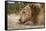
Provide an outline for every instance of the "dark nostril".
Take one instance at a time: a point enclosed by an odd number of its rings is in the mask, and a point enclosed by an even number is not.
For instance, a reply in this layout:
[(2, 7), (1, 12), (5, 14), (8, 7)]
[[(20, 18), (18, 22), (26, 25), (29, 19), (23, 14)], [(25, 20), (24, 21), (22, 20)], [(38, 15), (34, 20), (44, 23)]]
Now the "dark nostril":
[(22, 23), (20, 18), (19, 21), (21, 23)]
[(21, 19), (18, 20), (21, 21)]
[(21, 19), (19, 19), (20, 24), (24, 24), (24, 21), (23, 23)]

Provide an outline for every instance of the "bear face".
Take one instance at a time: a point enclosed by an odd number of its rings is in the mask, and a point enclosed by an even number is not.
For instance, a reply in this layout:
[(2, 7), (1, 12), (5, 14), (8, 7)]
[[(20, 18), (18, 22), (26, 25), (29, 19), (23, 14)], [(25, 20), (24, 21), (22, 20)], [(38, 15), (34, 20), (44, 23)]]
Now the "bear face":
[[(33, 4), (30, 6), (29, 4), (23, 8), (20, 12), (20, 14), (21, 18), (19, 20), (21, 24), (28, 24), (32, 25), (36, 24), (34, 25), (39, 24), (40, 25), (44, 23), (43, 20), (44, 22), (44, 6), (43, 5), (45, 4), (37, 4), (39, 5), (35, 4)], [(42, 9), (42, 7), (43, 7), (43, 8)]]
[(32, 11), (31, 13), (31, 7), (30, 9), (29, 5), (28, 5), (20, 11), (21, 18), (20, 19), (22, 23), (30, 18), (31, 20), (31, 18), (32, 14), (31, 16)]

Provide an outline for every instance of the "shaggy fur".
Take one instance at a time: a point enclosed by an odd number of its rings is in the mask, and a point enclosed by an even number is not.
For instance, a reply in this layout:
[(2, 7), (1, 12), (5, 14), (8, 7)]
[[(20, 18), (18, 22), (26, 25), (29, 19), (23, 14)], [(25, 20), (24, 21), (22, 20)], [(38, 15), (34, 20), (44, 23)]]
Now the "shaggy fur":
[(21, 25), (22, 24), (33, 25), (39, 25), (44, 24), (44, 6), (45, 8), (44, 4), (41, 3), (41, 4), (36, 5), (38, 4), (33, 4), (29, 5), (29, 4), (22, 9), (19, 14), (20, 14), (21, 18), (19, 20)]

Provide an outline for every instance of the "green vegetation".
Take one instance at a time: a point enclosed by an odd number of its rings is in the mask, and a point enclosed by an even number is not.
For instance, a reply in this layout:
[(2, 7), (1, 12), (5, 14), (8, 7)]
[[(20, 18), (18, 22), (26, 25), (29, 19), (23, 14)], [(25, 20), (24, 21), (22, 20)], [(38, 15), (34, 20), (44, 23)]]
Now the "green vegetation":
[(15, 4), (8, 4), (7, 7), (7, 14), (17, 13), (29, 3), (20, 2), (20, 4), (17, 2), (13, 3)]

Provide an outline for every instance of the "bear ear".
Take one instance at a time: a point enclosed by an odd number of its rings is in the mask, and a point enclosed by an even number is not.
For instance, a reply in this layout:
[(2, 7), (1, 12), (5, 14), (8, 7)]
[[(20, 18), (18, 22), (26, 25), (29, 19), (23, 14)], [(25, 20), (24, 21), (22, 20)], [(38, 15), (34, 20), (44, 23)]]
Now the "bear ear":
[(28, 6), (31, 8), (31, 5)]
[(29, 7), (33, 9), (35, 6), (34, 4), (30, 4)]

